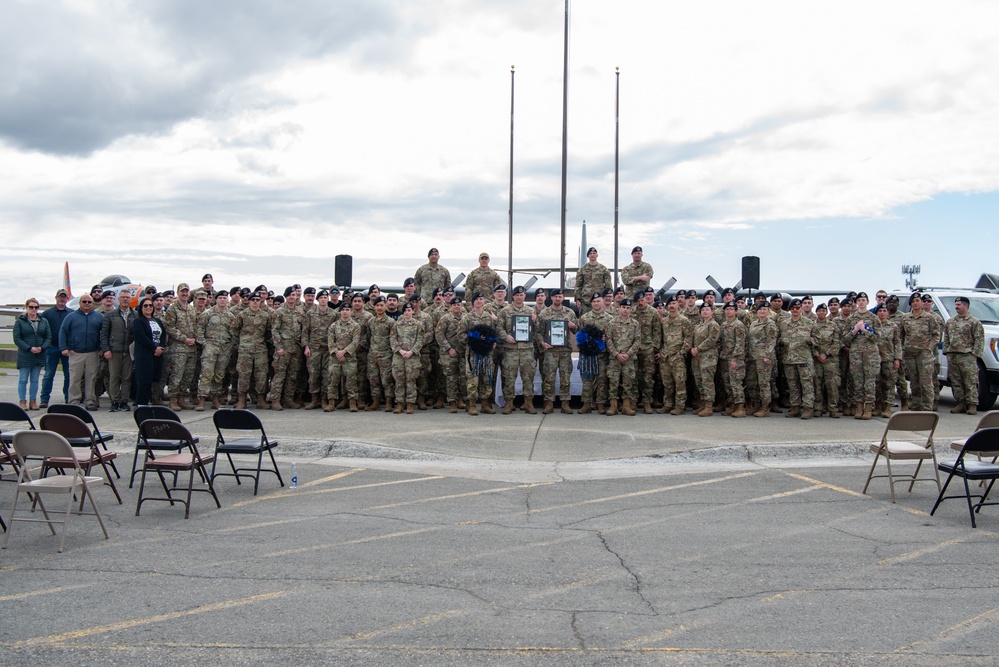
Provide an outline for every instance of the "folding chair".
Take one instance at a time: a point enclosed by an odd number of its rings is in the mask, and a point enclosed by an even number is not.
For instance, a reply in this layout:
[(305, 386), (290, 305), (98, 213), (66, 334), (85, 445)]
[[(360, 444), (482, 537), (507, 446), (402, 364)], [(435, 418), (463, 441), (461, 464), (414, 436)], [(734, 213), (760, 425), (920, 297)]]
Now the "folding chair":
[[(140, 424), (139, 435), (141, 441), (146, 447), (136, 511), (138, 517), (142, 502), (149, 500), (169, 501), (172, 507), (175, 501), (185, 504), (185, 519), (189, 518), (191, 496), (194, 491), (210, 493), (220, 509), (221, 505), (206, 467), (209, 462), (214, 462), (214, 455), (201, 455), (197, 448), (196, 439), (183, 424), (173, 420), (147, 419)], [(167, 497), (149, 497), (143, 498), (144, 484), (148, 471), (156, 471)], [(179, 442), (183, 448), (189, 450), (156, 457), (153, 448), (150, 444), (157, 441)], [(176, 485), (176, 472), (189, 471), (189, 480), (186, 500), (181, 500), (173, 497), (172, 492), (184, 490)], [(194, 489), (193, 482), (195, 470), (199, 473), (201, 479), (207, 483), (207, 489), (203, 488)], [(174, 486), (169, 488), (164, 477), (163, 472), (174, 473)]]
[[(93, 439), (103, 450), (108, 451), (107, 443), (114, 439), (114, 434), (105, 436), (101, 433), (91, 412), (82, 406), (71, 404), (52, 404), (47, 410), (47, 414), (69, 414), (75, 416), (89, 426), (92, 432)], [(121, 479), (117, 469), (112, 459), (111, 466), (114, 471), (116, 478)]]
[[(76, 466), (82, 467), (85, 474), (89, 474), (94, 465), (100, 465), (107, 476), (105, 481), (111, 488), (119, 503), (122, 504), (122, 499), (111, 476), (108, 463), (118, 456), (115, 451), (102, 450), (98, 445), (93, 433), (85, 423), (73, 415), (61, 413), (47, 413), (40, 418), (40, 429), (56, 432), (67, 440), (73, 448), (72, 458), (60, 457), (51, 457), (42, 462), (42, 476), (45, 477), (50, 470), (66, 471)], [(81, 450), (88, 447), (89, 453), (84, 455)]]
[[(0, 431), (0, 471), (4, 465), (10, 464), (15, 474), (19, 474), (19, 463), (16, 455), (11, 448), (15, 431), (11, 430), (7, 432)], [(8, 402), (0, 402), (0, 422), (26, 422), (30, 430), (35, 430), (35, 426), (29, 414), (17, 404)]]
[[(985, 502), (996, 479), (999, 478), (999, 464), (995, 463), (995, 457), (999, 456), (999, 428), (987, 428), (978, 430), (969, 437), (956, 461), (950, 463), (946, 462), (937, 464), (938, 469), (949, 473), (930, 514), (933, 515), (942, 501), (949, 498), (966, 498), (968, 505), (972, 526), (976, 527), (975, 515), (983, 505), (997, 505), (999, 502)], [(964, 495), (944, 495), (951, 481), (956, 475), (964, 480)], [(971, 494), (969, 480), (988, 481), (988, 485), (982, 494)], [(968, 460), (971, 455), (993, 457), (993, 462), (988, 462), (977, 459)], [(981, 498), (977, 504), (972, 504), (972, 498)]]
[[(140, 431), (136, 439), (136, 446), (129, 483), (129, 488), (133, 488), (134, 478), (140, 471), (138, 467), (138, 458), (140, 450), (169, 451), (180, 453), (186, 446), (181, 441), (156, 438), (151, 439), (143, 443)], [(141, 428), (141, 424), (148, 419), (170, 420), (182, 424), (181, 418), (172, 410), (165, 406), (148, 406), (137, 406), (132, 414), (137, 427)], [(194, 442), (198, 444), (199, 438), (194, 435)]]
[[(46, 524), (55, 536), (54, 521), (49, 515), (40, 496), (46, 493), (59, 493), (68, 495), (68, 502), (62, 522), (62, 531), (58, 551), (62, 552), (70, 518), (72, 514), (76, 494), (81, 494), (81, 506), (84, 498), (89, 499), (93, 515), (97, 517), (106, 540), (109, 535), (92, 494), (92, 485), (100, 485), (103, 481), (102, 477), (86, 475), (76, 461), (73, 448), (67, 440), (58, 434), (43, 430), (18, 431), (13, 437), (13, 446), (21, 462), (19, 475), (8, 527), (1, 547), (6, 549), (14, 522), (41, 522)], [(30, 467), (25, 462), (28, 457), (40, 457), (47, 461), (53, 458), (65, 459), (75, 462), (65, 470), (71, 470), (70, 474), (38, 479), (31, 478)], [(21, 491), (29, 495), (41, 510), (43, 519), (14, 516)]]
[[(999, 410), (993, 410), (983, 414), (980, 419), (975, 429), (976, 432), (987, 428), (999, 428)], [(950, 447), (954, 450), (959, 452), (963, 450), (968, 438), (963, 438), (954, 440), (950, 443)], [(970, 454), (974, 454), (974, 452), (967, 452)]]
[[(213, 421), (217, 431), (215, 458), (212, 464), (211, 476), (213, 481), (216, 476), (232, 476), (236, 478), (237, 484), (241, 484), (240, 477), (254, 478), (254, 495), (257, 494), (261, 472), (270, 472), (276, 475), (281, 486), (284, 486), (273, 452), (278, 443), (267, 438), (262, 424), (256, 414), (248, 410), (226, 409), (216, 411), (213, 416)], [(255, 468), (237, 468), (232, 458), (232, 454), (257, 454), (258, 461)], [(228, 460), (232, 473), (217, 473), (215, 469), (218, 459), (223, 453)], [(238, 437), (226, 439), (223, 431), (246, 431), (259, 432), (259, 437), (253, 436)], [(266, 450), (274, 468), (263, 468), (263, 455)]]
[[(865, 494), (872, 479), (887, 477), (889, 480), (892, 503), (896, 502), (894, 483), (909, 481), (909, 493), (917, 479), (923, 460), (933, 460), (935, 479), (922, 479), (917, 481), (935, 481), (939, 491), (940, 481), (936, 466), (937, 461), (933, 447), (933, 435), (940, 416), (935, 412), (913, 411), (893, 413), (887, 423), (881, 441), (870, 446), (870, 451), (876, 454), (862, 492)], [(918, 460), (915, 471), (910, 475), (895, 475), (892, 470), (893, 460)], [(921, 441), (925, 435), (925, 442), (910, 442), (906, 440), (894, 440), (890, 437), (897, 432), (907, 433), (910, 437), (918, 435)], [(884, 458), (887, 465), (887, 475), (873, 475), (879, 458)]]

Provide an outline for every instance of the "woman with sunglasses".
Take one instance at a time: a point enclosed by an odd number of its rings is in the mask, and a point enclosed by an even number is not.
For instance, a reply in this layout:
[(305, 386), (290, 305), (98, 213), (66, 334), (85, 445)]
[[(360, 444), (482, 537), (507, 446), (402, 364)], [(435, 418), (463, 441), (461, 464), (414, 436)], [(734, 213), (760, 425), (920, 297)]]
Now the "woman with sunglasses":
[[(19, 406), (23, 409), (38, 410), (37, 396), (40, 371), (45, 365), (45, 349), (52, 344), (52, 336), (48, 321), (44, 318), (39, 317), (39, 301), (30, 297), (25, 303), (25, 313), (16, 318), (13, 333), (13, 340), (18, 349), (16, 366), (19, 372), (18, 387)], [(30, 395), (30, 409), (27, 400)], [(30, 383), (30, 390), (26, 393)]]
[(150, 405), (153, 382), (160, 382), (163, 366), (163, 355), (166, 345), (166, 330), (162, 322), (154, 316), (154, 296), (147, 295), (143, 297), (137, 308), (138, 314), (132, 325), (134, 344), (134, 361), (133, 376), (136, 392), (135, 405)]

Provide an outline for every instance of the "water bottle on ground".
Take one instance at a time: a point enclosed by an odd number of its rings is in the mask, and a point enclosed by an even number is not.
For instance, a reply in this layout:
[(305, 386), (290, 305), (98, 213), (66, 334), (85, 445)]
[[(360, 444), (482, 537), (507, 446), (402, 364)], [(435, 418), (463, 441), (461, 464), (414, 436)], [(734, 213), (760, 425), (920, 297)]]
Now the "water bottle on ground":
[(295, 490), (298, 486), (297, 463), (292, 461), (291, 466), (291, 471), (290, 490)]

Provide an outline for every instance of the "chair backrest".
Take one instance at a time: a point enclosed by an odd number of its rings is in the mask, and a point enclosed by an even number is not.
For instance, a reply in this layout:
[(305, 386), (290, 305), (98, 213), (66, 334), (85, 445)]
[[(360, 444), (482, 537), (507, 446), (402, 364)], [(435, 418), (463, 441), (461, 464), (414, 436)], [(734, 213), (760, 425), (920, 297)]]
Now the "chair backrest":
[(35, 426), (29, 414), (16, 403), (4, 402), (0, 402), (0, 421), (13, 422), (27, 422), (31, 430), (35, 430)]
[(174, 421), (180, 423), (181, 419), (177, 413), (166, 406), (159, 406), (148, 405), (144, 406), (138, 406), (134, 409), (133, 416), (135, 422), (137, 426), (141, 426), (143, 422), (149, 419), (166, 420)]
[(85, 408), (81, 406), (73, 404), (51, 404), (47, 410), (47, 414), (68, 414), (76, 417), (87, 424), (94, 424), (94, 419), (90, 412)]
[(164, 440), (175, 441), (191, 448), (192, 452), (197, 452), (195, 439), (188, 429), (180, 422), (168, 419), (147, 419), (139, 425), (139, 434), (142, 441), (155, 440)]
[(939, 421), (939, 413), (930, 411), (905, 411), (893, 413), (887, 422), (881, 443), (883, 447), (891, 438), (893, 432), (920, 433), (925, 433), (925, 443), (919, 443), (928, 449), (932, 447), (935, 429)]
[(59, 413), (46, 413), (40, 419), (40, 423), (41, 429), (57, 433), (67, 440), (76, 439), (87, 439), (87, 446), (95, 446), (93, 434), (88, 425), (77, 417), (71, 414)]
[(980, 456), (985, 455), (999, 455), (999, 428), (985, 428), (974, 432), (967, 440), (961, 452), (960, 457), (965, 456), (966, 452)]
[(60, 434), (42, 429), (43, 430), (28, 430), (15, 433), (13, 439), (13, 445), (15, 450), (22, 462), (29, 457), (43, 458), (52, 457), (61, 457), (72, 459), (74, 466), (78, 469), (71, 444)]
[(264, 431), (263, 426), (260, 420), (256, 414), (249, 410), (229, 409), (217, 410), (213, 415), (213, 420), (214, 424), (218, 430), (224, 429), (243, 430), (255, 430)]
[(999, 410), (992, 410), (982, 414), (975, 431), (990, 428), (999, 428)]

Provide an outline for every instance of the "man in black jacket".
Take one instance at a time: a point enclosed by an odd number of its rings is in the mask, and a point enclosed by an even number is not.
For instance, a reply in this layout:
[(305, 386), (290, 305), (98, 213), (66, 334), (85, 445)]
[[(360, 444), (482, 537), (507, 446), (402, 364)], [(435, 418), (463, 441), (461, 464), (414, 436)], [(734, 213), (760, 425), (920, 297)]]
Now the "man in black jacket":
[(119, 410), (129, 411), (128, 397), (130, 392), (133, 362), (128, 348), (131, 341), (131, 327), (136, 314), (130, 306), (131, 294), (123, 289), (117, 295), (118, 306), (105, 313), (100, 335), (101, 353), (108, 366), (109, 378), (108, 391), (111, 401), (110, 411), (115, 412)]

